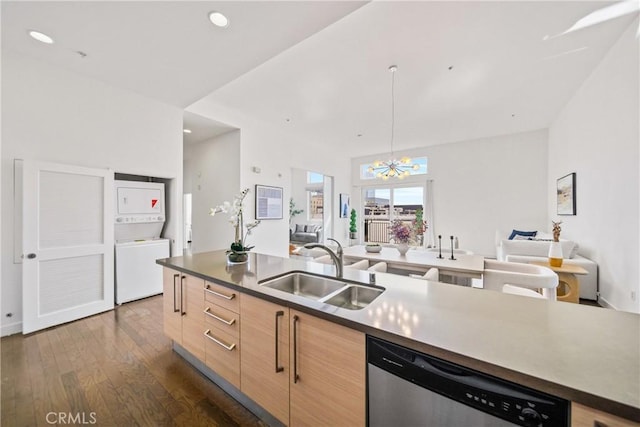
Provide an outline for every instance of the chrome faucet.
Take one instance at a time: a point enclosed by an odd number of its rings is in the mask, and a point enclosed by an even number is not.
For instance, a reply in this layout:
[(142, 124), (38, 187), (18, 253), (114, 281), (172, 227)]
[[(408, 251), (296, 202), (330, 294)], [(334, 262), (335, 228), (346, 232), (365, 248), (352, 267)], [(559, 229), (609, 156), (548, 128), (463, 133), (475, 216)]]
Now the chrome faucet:
[(327, 240), (331, 240), (338, 244), (338, 248), (335, 254), (329, 247), (322, 244), (316, 243), (308, 243), (304, 245), (305, 248), (310, 249), (317, 248), (325, 250), (329, 254), (333, 261), (335, 265), (336, 269), (336, 278), (343, 278), (343, 250), (341, 244), (336, 240), (332, 238), (327, 238)]

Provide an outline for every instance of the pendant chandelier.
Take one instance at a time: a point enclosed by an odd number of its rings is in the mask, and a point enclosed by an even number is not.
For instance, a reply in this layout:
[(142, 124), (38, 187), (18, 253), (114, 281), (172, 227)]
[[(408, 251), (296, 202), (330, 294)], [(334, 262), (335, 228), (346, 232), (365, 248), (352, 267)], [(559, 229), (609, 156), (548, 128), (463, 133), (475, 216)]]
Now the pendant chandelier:
[(376, 177), (385, 180), (395, 177), (395, 178), (402, 179), (410, 175), (410, 170), (418, 170), (420, 166), (417, 164), (413, 164), (410, 158), (405, 156), (399, 159), (395, 159), (393, 148), (395, 124), (395, 94), (394, 90), (395, 82), (395, 73), (398, 68), (396, 65), (392, 65), (388, 68), (392, 75), (391, 92), (391, 140), (390, 144), (391, 148), (390, 156), (389, 160), (383, 161), (375, 161), (368, 167), (368, 171), (375, 174)]

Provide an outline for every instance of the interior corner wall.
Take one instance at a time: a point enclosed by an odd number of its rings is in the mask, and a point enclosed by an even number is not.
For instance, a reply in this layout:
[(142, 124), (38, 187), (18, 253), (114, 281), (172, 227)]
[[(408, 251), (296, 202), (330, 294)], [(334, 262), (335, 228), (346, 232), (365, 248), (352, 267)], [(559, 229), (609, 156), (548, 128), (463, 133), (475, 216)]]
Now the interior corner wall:
[[(244, 208), (254, 219), (255, 205), (255, 184), (283, 187), (283, 212), (282, 219), (264, 220), (254, 230), (249, 243), (256, 246), (254, 251), (271, 255), (287, 257), (289, 240), (288, 201), (291, 196), (292, 168), (315, 171), (334, 178), (333, 206), (338, 206), (338, 193), (348, 193), (351, 187), (350, 176), (350, 158), (338, 156), (322, 147), (322, 141), (314, 140), (314, 136), (296, 134), (292, 127), (284, 122), (280, 123), (266, 123), (206, 99), (187, 107), (189, 111), (229, 125), (241, 130), (240, 159), (239, 166), (241, 187), (251, 189)], [(336, 218), (334, 222), (334, 237), (344, 243), (348, 242), (348, 220)]]
[[(443, 235), (443, 248), (449, 248), (448, 238), (452, 235), (458, 237), (460, 248), (470, 250), (476, 254), (492, 257), (496, 255), (495, 240), (496, 230), (508, 235), (512, 228), (550, 231), (547, 222), (547, 195), (546, 191), (548, 134), (546, 129), (431, 146), (395, 153), (399, 156), (407, 155), (411, 157), (428, 156), (428, 174), (424, 177), (393, 182), (402, 185), (412, 181), (422, 184), (427, 180), (433, 180), (433, 192), (434, 216), (433, 223), (428, 225), (434, 232), (435, 236)], [(359, 165), (376, 160), (376, 155), (354, 159), (352, 166), (354, 183), (359, 186), (380, 186), (389, 185), (390, 181), (359, 180)], [(351, 200), (358, 210), (360, 196)]]
[(240, 162), (240, 130), (235, 130), (203, 142), (184, 145), (184, 193), (192, 193), (192, 236), (191, 251), (195, 253), (228, 248), (234, 237), (234, 229), (230, 224), (228, 214), (220, 213), (213, 217), (209, 215), (210, 209), (222, 204), (226, 201), (232, 202), (234, 197), (240, 192), (240, 174), (238, 166)]
[[(603, 303), (619, 310), (640, 312), (639, 245), (640, 236), (639, 223), (639, 168), (640, 158), (639, 101), (640, 95), (639, 50), (636, 35), (638, 24), (637, 18), (609, 51), (561, 112), (550, 128), (548, 194), (550, 219), (562, 219), (562, 237), (579, 242), (580, 253), (598, 263), (600, 297)], [(556, 216), (556, 179), (572, 172), (576, 173), (576, 190), (577, 208), (575, 216)]]
[(173, 218), (169, 232), (175, 241), (174, 254), (182, 251), (181, 227), (182, 157), (182, 110), (68, 71), (3, 49), (2, 56), (2, 215), (1, 219), (2, 245), (1, 334), (5, 335), (21, 331), (22, 313), (22, 283), (21, 264), (14, 264), (13, 244), (14, 238), (14, 180), (13, 165), (14, 159), (29, 159), (97, 168), (107, 168), (117, 172), (165, 178), (172, 180), (168, 197), (172, 202), (169, 211)]

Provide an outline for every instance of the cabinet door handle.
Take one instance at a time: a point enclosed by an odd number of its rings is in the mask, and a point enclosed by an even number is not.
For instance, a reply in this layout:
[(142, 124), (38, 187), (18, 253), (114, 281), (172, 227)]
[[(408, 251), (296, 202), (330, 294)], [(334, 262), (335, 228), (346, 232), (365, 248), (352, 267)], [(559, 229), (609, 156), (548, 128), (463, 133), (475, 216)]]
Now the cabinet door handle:
[(284, 367), (278, 365), (279, 353), (279, 335), (278, 322), (278, 318), (284, 316), (284, 311), (277, 311), (275, 314), (275, 372), (277, 373), (282, 372), (284, 371)]
[(173, 310), (174, 312), (178, 312), (181, 310), (176, 307), (176, 289), (177, 281), (176, 279), (181, 275), (177, 274), (174, 274), (173, 277)]
[(297, 324), (299, 320), (299, 316), (295, 315), (293, 317), (293, 359), (294, 357), (293, 364), (294, 384), (297, 383), (300, 377), (299, 377), (297, 369)]
[(181, 315), (183, 316), (187, 314), (185, 310), (184, 309), (183, 299), (184, 293), (184, 279), (186, 279), (186, 276), (182, 275), (180, 279), (180, 287), (181, 291), (180, 296), (180, 307)]
[(235, 323), (236, 319), (234, 318), (230, 320), (226, 320), (210, 312), (210, 307), (207, 307), (204, 311), (204, 313), (217, 320), (229, 326), (233, 325)]
[(233, 293), (229, 296), (219, 293), (210, 289), (209, 285), (207, 285), (205, 289), (205, 291), (210, 293), (216, 296), (223, 298), (227, 300), (231, 300), (235, 298), (236, 295), (237, 294)]
[(228, 345), (210, 335), (210, 329), (207, 329), (204, 333), (205, 337), (206, 337), (225, 349), (229, 351), (232, 351), (236, 346), (235, 342), (234, 344)]

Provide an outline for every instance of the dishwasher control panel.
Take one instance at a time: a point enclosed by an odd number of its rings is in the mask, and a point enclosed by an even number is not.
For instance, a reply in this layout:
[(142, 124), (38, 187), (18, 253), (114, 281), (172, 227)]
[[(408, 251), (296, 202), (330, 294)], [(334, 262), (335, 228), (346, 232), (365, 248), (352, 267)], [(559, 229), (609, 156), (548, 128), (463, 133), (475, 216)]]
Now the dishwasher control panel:
[[(427, 389), (440, 396), (433, 398), (448, 402), (445, 406), (450, 407), (451, 413), (462, 412), (463, 407), (474, 408), (479, 415), (489, 414), (507, 422), (499, 425), (511, 425), (532, 427), (561, 426), (569, 426), (569, 401), (510, 382), (415, 351), (372, 337), (367, 337), (367, 353), (368, 363), (411, 384), (412, 390), (420, 388)], [(425, 401), (420, 404), (427, 407), (431, 404)], [(379, 393), (375, 390), (368, 390), (368, 393)]]

